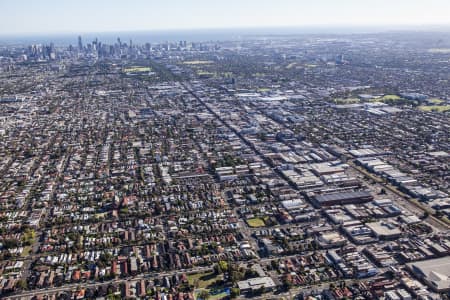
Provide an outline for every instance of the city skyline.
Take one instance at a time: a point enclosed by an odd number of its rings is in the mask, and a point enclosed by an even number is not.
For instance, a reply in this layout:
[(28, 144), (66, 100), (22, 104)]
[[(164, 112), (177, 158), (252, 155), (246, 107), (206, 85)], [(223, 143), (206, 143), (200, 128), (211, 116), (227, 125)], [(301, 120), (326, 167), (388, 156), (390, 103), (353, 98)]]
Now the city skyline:
[(352, 0), (338, 1), (323, 0), (318, 2), (285, 0), (277, 3), (267, 0), (260, 1), (250, 0), (244, 2), (235, 0), (224, 2), (199, 0), (189, 1), (170, 0), (163, 3), (137, 0), (124, 4), (118, 1), (88, 1), (64, 2), (49, 0), (34, 2), (21, 0), (17, 1), (3, 1), (0, 5), (0, 35), (51, 33), (74, 33), (157, 30), (236, 28), (300, 27), (309, 26), (331, 27), (340, 26), (370, 26), (375, 27), (426, 26), (449, 25), (448, 16), (450, 12), (450, 3), (443, 0), (421, 1), (422, 0), (408, 1), (402, 0), (393, 2), (385, 0), (377, 1), (358, 1)]

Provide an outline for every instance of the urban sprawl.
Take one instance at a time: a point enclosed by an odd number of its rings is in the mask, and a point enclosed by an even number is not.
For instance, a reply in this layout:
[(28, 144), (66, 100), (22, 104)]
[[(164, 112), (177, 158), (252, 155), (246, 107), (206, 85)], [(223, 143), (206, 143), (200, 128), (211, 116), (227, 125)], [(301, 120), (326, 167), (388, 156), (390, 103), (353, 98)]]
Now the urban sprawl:
[(166, 300), (251, 298), (256, 299), (450, 299), (450, 36), (438, 33), (391, 33), (381, 34), (277, 36), (197, 43), (188, 41), (139, 44), (119, 39), (113, 43), (84, 40), (81, 36), (69, 46), (46, 44), (0, 46), (0, 299), (151, 299)]

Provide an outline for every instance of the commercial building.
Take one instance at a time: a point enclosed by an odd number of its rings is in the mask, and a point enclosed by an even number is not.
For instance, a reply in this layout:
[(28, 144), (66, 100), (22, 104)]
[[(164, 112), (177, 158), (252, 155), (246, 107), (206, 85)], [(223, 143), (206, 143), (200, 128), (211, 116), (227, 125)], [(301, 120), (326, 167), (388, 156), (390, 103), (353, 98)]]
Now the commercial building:
[(379, 221), (381, 222), (366, 223), (366, 226), (370, 228), (373, 232), (376, 237), (380, 239), (394, 239), (400, 237), (401, 233), (401, 231), (398, 226), (391, 222)]
[(341, 192), (326, 194), (315, 195), (310, 198), (314, 206), (319, 207), (330, 206), (334, 205), (357, 204), (369, 202), (373, 200), (373, 196), (367, 191), (353, 191), (349, 192)]
[(432, 259), (418, 262), (408, 263), (407, 266), (409, 270), (431, 288), (434, 292), (443, 292), (450, 291), (450, 257), (442, 257), (444, 258)]
[(264, 288), (266, 292), (267, 291), (273, 290), (276, 286), (276, 285), (272, 278), (267, 276), (265, 277), (252, 278), (247, 280), (241, 281), (237, 283), (239, 288), (242, 293), (245, 293), (255, 291), (261, 288)]

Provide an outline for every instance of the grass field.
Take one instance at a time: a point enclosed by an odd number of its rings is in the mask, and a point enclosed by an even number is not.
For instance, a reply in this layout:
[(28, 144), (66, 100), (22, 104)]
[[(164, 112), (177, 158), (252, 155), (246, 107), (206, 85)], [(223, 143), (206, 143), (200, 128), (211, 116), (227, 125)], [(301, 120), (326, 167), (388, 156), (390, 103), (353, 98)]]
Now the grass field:
[(397, 101), (405, 101), (405, 99), (397, 95), (392, 94), (388, 94), (381, 97), (377, 97), (370, 100), (370, 102), (382, 102), (384, 103), (389, 102), (393, 104)]
[(347, 99), (342, 98), (338, 98), (334, 100), (336, 104), (351, 104), (360, 103), (360, 100), (357, 98), (345, 98)]
[(403, 99), (400, 96), (396, 95), (386, 95), (384, 96), (379, 100), (384, 101), (393, 101)]
[[(210, 293), (208, 300), (219, 300), (227, 298), (229, 295), (230, 294), (224, 291), (223, 292), (215, 294), (213, 292), (212, 294)], [(202, 290), (206, 290), (204, 289), (199, 289), (195, 291), (194, 296), (195, 300), (200, 299), (199, 296)], [(207, 289), (206, 289), (209, 292), (211, 291)]]
[(209, 299), (210, 300), (217, 300), (224, 299), (230, 295), (224, 292), (222, 293), (220, 293), (215, 295), (211, 295)]
[(248, 225), (249, 226), (253, 228), (261, 227), (265, 226), (265, 222), (260, 218), (250, 218), (252, 219), (247, 219), (246, 221)]
[(213, 76), (217, 75), (215, 73), (201, 70), (199, 70), (198, 72), (197, 70), (197, 75), (202, 76)]
[(150, 67), (138, 66), (132, 66), (130, 67), (124, 68), (123, 72), (124, 71), (126, 73), (139, 73), (150, 72), (151, 70), (151, 68)]
[(438, 105), (443, 103), (446, 101), (437, 98), (434, 98), (430, 99), (427, 101), (433, 104)]
[(21, 257), (28, 257), (30, 253), (31, 249), (31, 246), (25, 246), (21, 255)]
[(450, 111), (450, 105), (440, 105), (442, 106), (436, 105), (432, 105), (430, 106), (419, 106), (418, 109), (422, 111), (429, 112), (433, 111), (434, 112), (445, 112)]
[(204, 289), (209, 287), (213, 285), (217, 280), (222, 279), (222, 277), (217, 275), (213, 272), (209, 272), (205, 273), (200, 273), (188, 275), (188, 281), (190, 285), (195, 285), (196, 281), (198, 283), (197, 288)]
[(193, 61), (187, 61), (183, 62), (183, 64), (190, 65), (198, 65), (213, 64), (213, 61), (209, 61), (205, 60), (204, 61), (200, 60), (197, 60)]

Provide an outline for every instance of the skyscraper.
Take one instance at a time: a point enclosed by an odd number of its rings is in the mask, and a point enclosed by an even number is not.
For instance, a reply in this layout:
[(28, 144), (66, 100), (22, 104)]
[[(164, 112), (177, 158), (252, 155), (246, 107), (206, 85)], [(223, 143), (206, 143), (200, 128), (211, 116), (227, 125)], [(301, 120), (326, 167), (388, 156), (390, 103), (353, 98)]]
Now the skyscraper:
[(78, 49), (81, 50), (83, 49), (82, 39), (80, 35), (78, 38)]

